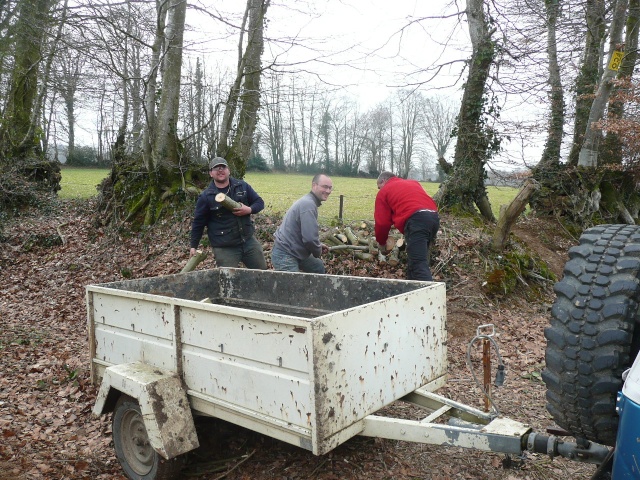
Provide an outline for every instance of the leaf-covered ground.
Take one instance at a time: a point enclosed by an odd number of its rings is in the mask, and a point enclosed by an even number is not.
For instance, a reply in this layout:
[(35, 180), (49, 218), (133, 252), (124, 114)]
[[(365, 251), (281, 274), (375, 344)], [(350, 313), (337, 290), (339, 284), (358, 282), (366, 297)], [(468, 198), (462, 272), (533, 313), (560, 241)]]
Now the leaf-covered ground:
[[(95, 226), (92, 202), (69, 202), (37, 215), (25, 215), (5, 227), (0, 238), (0, 480), (41, 479), (124, 479), (112, 449), (110, 417), (95, 418), (91, 413), (97, 390), (90, 382), (84, 287), (89, 284), (179, 272), (188, 260), (189, 211), (179, 220), (168, 221), (151, 232), (133, 234)], [(490, 234), (466, 220), (443, 216), (441, 232), (433, 254), (436, 279), (447, 283), (449, 350), (449, 382), (440, 393), (481, 409), (485, 405), (465, 362), (467, 347), (479, 324), (495, 324), (500, 352), (508, 369), (505, 386), (494, 390), (494, 399), (503, 415), (532, 425), (540, 433), (553, 423), (544, 407), (545, 388), (539, 377), (544, 365), (544, 330), (553, 296), (552, 283), (515, 272), (516, 294), (503, 295), (492, 283), (500, 275), (499, 260), (487, 253)], [(355, 437), (323, 457), (222, 422), (208, 421), (202, 425), (201, 448), (189, 455), (183, 477), (202, 479), (437, 479), (589, 479), (595, 467), (538, 455), (506, 459), (504, 455), (378, 439)], [(555, 222), (527, 219), (518, 223), (514, 236), (520, 252), (539, 257), (559, 277), (569, 247), (576, 242)], [(402, 267), (393, 269), (370, 262), (356, 261), (347, 253), (328, 260), (328, 273), (403, 278)], [(260, 237), (267, 251), (278, 219), (259, 218)], [(416, 416), (412, 408), (397, 401), (383, 412), (399, 416)], [(212, 268), (214, 261), (210, 257), (197, 268)]]

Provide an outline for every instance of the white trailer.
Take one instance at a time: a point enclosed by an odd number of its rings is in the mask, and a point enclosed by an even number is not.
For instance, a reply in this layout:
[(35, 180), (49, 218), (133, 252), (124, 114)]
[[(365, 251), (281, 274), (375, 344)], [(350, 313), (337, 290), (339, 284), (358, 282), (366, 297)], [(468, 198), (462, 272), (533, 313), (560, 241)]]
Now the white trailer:
[[(167, 479), (178, 474), (181, 455), (199, 446), (193, 416), (202, 415), (216, 417), (301, 447), (321, 456), (357, 434), (514, 454), (529, 450), (601, 464), (609, 449), (596, 444), (578, 445), (535, 433), (525, 424), (491, 415), (434, 394), (446, 382), (446, 291), (443, 283), (236, 269), (218, 269), (182, 274), (87, 286), (87, 305), (92, 381), (101, 386), (93, 412), (98, 415), (113, 411), (113, 431), (116, 454), (126, 474), (133, 479)], [(425, 407), (426, 416), (419, 421), (382, 417), (374, 413), (398, 399)], [(441, 423), (446, 416), (454, 421)]]

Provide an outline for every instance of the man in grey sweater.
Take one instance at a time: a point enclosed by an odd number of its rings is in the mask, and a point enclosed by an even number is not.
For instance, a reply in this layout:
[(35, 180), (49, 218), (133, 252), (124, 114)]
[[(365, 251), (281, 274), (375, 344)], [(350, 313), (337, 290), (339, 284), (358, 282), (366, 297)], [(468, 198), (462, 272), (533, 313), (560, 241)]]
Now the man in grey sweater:
[(312, 180), (311, 192), (296, 201), (284, 216), (282, 223), (278, 228), (274, 236), (275, 240), (271, 255), (271, 259), (275, 270), (295, 272), (319, 273), (324, 275), (325, 271), (324, 263), (320, 258), (321, 254), (328, 251), (327, 246), (321, 243), (319, 238), (318, 209), (322, 202), (327, 200), (333, 188), (331, 179), (323, 174), (316, 174)]

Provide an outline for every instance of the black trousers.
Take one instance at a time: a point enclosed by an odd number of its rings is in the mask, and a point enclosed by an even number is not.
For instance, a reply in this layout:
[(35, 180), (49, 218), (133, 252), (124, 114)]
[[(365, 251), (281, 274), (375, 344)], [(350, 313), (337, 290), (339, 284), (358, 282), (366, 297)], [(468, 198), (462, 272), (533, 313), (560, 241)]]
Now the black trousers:
[(437, 212), (423, 211), (418, 211), (412, 215), (405, 224), (404, 231), (408, 261), (407, 270), (407, 278), (410, 280), (432, 281), (432, 276), (429, 264), (429, 247), (435, 240), (439, 227), (439, 216)]

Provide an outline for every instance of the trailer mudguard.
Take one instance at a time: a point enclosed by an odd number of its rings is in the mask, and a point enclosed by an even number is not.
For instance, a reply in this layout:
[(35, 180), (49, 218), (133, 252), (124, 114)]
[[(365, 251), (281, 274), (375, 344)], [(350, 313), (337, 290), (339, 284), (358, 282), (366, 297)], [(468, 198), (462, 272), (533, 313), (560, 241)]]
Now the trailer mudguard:
[(139, 404), (151, 446), (167, 460), (197, 448), (199, 444), (189, 402), (179, 377), (174, 372), (165, 372), (151, 365), (136, 362), (111, 366), (105, 370), (99, 392), (93, 410), (95, 416), (112, 411), (118, 396), (124, 394), (136, 399)]

